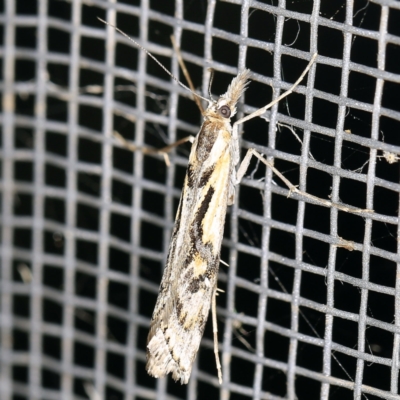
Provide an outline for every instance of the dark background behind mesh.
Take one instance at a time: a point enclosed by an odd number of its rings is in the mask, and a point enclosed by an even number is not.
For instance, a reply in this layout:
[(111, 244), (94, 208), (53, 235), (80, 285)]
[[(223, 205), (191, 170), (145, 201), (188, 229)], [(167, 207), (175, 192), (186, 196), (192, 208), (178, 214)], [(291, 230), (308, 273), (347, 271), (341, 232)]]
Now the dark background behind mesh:
[[(383, 151), (399, 155), (400, 3), (393, 1), (254, 2), (240, 1), (117, 1), (0, 1), (1, 101), (1, 306), (0, 399), (229, 399), (398, 399), (399, 308), (399, 242), (398, 238), (399, 166), (383, 158)], [(222, 257), (231, 267), (222, 266), (219, 277), (218, 320), (224, 384), (221, 388), (217, 382), (210, 320), (188, 386), (182, 386), (169, 379), (155, 380), (145, 373), (145, 348), (149, 322), (154, 306), (191, 146), (182, 146), (171, 153), (171, 167), (167, 168), (162, 158), (124, 150), (112, 136), (114, 130), (138, 144), (158, 147), (197, 132), (202, 120), (194, 102), (152, 61), (121, 36), (96, 19), (106, 19), (136, 39), (183, 81), (168, 36), (175, 34), (196, 87), (206, 94), (209, 66), (216, 69), (212, 93), (223, 94), (236, 71), (248, 66), (254, 73), (239, 114), (263, 106), (297, 79), (316, 50), (318, 61), (298, 90), (262, 117), (244, 124), (243, 153), (253, 145), (264, 155), (274, 157), (276, 167), (303, 190), (323, 198), (376, 211), (371, 218), (300, 201), (305, 198), (287, 198), (287, 187), (254, 161), (238, 190), (236, 204), (228, 211)]]

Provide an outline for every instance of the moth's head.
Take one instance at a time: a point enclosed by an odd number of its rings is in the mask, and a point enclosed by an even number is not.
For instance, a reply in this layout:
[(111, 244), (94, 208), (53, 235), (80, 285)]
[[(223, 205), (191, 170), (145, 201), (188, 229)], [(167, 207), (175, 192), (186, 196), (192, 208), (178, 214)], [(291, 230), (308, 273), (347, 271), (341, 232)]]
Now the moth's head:
[(232, 118), (236, 113), (236, 105), (238, 101), (246, 89), (250, 73), (251, 70), (245, 69), (236, 76), (232, 81), (228, 88), (227, 92), (221, 96), (220, 96), (218, 100), (211, 100), (207, 109), (206, 113), (212, 116), (220, 118), (221, 117), (228, 119)]

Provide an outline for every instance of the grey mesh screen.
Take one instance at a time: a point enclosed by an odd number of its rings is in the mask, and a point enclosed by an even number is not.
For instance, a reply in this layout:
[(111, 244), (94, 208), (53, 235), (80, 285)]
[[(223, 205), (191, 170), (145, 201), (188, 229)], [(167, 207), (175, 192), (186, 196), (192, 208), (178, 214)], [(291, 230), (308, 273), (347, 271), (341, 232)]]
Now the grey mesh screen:
[[(1, 114), (1, 217), (0, 400), (43, 399), (362, 399), (398, 399), (400, 327), (399, 163), (400, 147), (400, 2), (387, 0), (339, 1), (208, 1), (4, 0), (0, 2)], [(349, 213), (310, 202), (302, 196), (289, 197), (285, 184), (254, 160), (238, 190), (236, 204), (228, 211), (221, 257), (230, 266), (220, 265), (219, 287), (226, 291), (217, 297), (219, 340), (224, 383), (218, 386), (213, 349), (211, 318), (187, 387), (168, 379), (153, 380), (145, 371), (146, 337), (161, 278), (190, 148), (184, 145), (171, 152), (169, 168), (161, 156), (128, 151), (113, 136), (114, 130), (136, 145), (159, 147), (198, 131), (202, 118), (190, 94), (175, 84), (153, 61), (117, 32), (98, 21), (99, 16), (135, 38), (183, 81), (169, 36), (174, 34), (197, 89), (206, 96), (210, 66), (217, 70), (212, 88), (214, 96), (224, 93), (232, 77), (245, 67), (252, 69), (252, 81), (239, 108), (239, 116), (257, 109), (289, 88), (299, 76), (313, 53), (318, 52), (318, 60), (295, 92), (264, 115), (243, 125), (242, 157), (251, 146), (274, 162), (276, 167), (303, 191), (337, 203), (374, 210), (374, 214)]]

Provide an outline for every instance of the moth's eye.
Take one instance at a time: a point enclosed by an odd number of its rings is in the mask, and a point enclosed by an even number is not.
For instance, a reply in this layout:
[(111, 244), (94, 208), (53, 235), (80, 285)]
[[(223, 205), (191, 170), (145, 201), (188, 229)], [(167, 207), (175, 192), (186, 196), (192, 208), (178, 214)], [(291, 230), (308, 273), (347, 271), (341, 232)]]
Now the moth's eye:
[(231, 111), (229, 106), (225, 105), (222, 106), (222, 107), (218, 109), (219, 114), (223, 117), (225, 118), (229, 118), (231, 115)]

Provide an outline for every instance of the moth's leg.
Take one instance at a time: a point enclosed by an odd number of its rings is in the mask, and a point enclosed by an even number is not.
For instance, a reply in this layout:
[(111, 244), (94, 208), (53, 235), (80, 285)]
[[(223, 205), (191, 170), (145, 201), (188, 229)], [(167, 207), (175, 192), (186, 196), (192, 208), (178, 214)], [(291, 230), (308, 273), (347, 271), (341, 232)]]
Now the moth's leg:
[(296, 186), (294, 185), (277, 170), (273, 165), (254, 149), (250, 148), (247, 152), (245, 157), (241, 163), (237, 171), (236, 176), (236, 184), (240, 183), (249, 166), (251, 159), (253, 155), (255, 156), (274, 172), (288, 187), (290, 191), (289, 196), (296, 190)]
[(116, 139), (127, 149), (133, 151), (140, 151), (144, 154), (158, 154), (163, 156), (167, 166), (170, 166), (170, 163), (168, 153), (170, 151), (174, 148), (178, 146), (187, 142), (193, 143), (195, 137), (191, 135), (183, 138), (171, 144), (160, 149), (158, 149), (147, 147), (143, 147), (137, 146), (127, 141), (122, 135), (115, 131), (114, 130), (113, 134)]
[[(249, 149), (245, 157), (238, 168), (236, 175), (236, 185), (240, 182), (247, 170), (252, 156), (255, 156), (275, 173), (286, 185), (289, 189), (289, 196), (293, 195), (293, 193), (308, 199), (313, 203), (321, 204), (327, 207), (334, 207), (346, 212), (361, 213), (366, 213), (370, 214), (374, 210), (355, 208), (357, 207), (348, 206), (332, 202), (309, 194), (300, 190), (287, 179), (267, 160), (254, 149)], [(301, 75), (291, 87), (272, 102), (241, 119), (235, 122), (233, 126), (233, 132), (232, 136), (234, 140), (239, 140), (238, 133), (238, 125), (258, 116), (264, 114), (266, 110), (270, 108), (292, 92), (298, 86), (309, 70), (317, 57), (317, 53), (315, 53)]]
[(222, 373), (220, 361), (219, 357), (218, 342), (218, 332), (217, 321), (216, 304), (216, 300), (217, 290), (215, 287), (215, 289), (212, 296), (212, 305), (211, 309), (212, 313), (213, 335), (214, 339), (214, 351), (218, 376), (219, 383), (222, 384)]
[(311, 200), (312, 203), (316, 203), (328, 207), (334, 207), (342, 211), (360, 214), (369, 214), (373, 213), (373, 210), (367, 209), (363, 209), (355, 207), (337, 203), (332, 202), (312, 195), (307, 193), (300, 190), (294, 185), (276, 169), (273, 165), (254, 149), (250, 148), (247, 152), (246, 156), (241, 163), (237, 172), (236, 179), (237, 184), (241, 181), (248, 168), (251, 159), (253, 155), (256, 157), (275, 173), (286, 185), (289, 189), (288, 197), (292, 196), (293, 193)]

